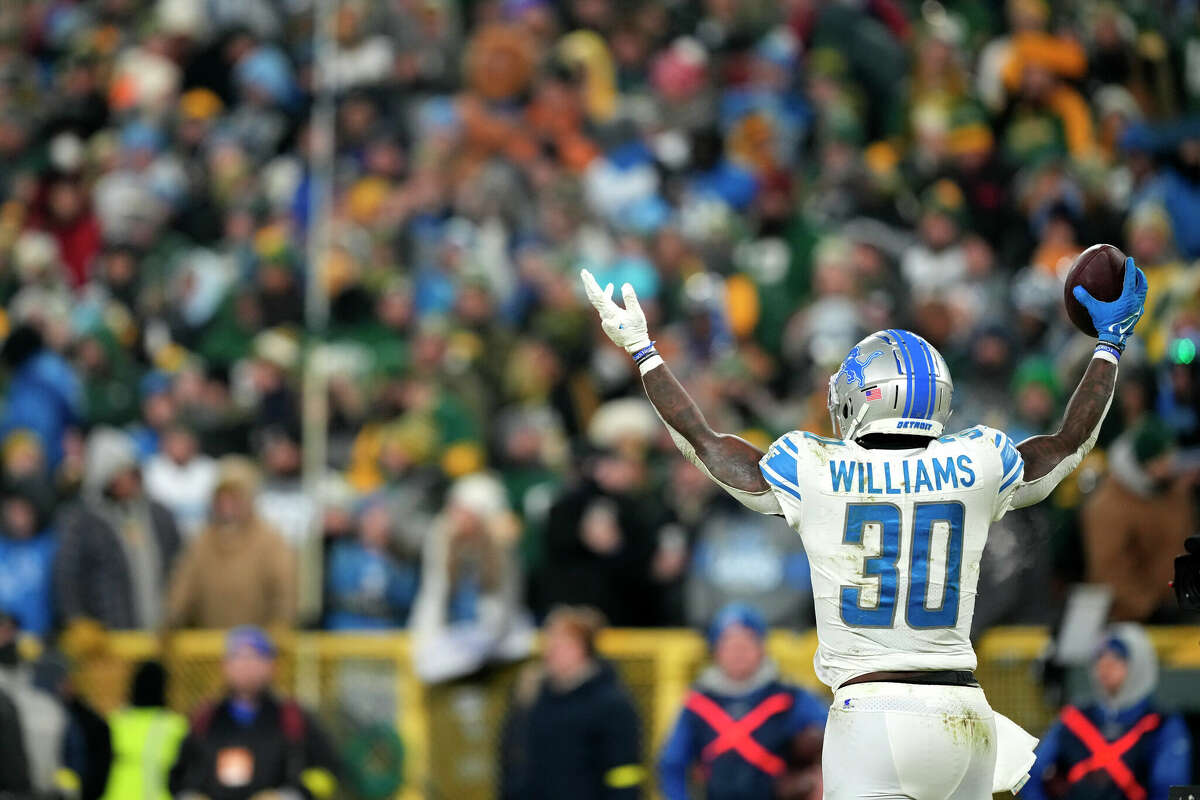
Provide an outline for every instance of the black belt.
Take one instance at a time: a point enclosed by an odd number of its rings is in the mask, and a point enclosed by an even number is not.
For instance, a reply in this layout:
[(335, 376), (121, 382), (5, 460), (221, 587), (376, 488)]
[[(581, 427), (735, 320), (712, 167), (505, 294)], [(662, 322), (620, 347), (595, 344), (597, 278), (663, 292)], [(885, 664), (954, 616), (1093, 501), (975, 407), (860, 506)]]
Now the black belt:
[(868, 680), (856, 679), (849, 681), (842, 685), (853, 685), (872, 682), (882, 682), (927, 685), (937, 685), (975, 687), (980, 686), (972, 671), (962, 670), (939, 670), (937, 671), (917, 671), (897, 673), (891, 673), (877, 679), (871, 679), (870, 675), (862, 676)]

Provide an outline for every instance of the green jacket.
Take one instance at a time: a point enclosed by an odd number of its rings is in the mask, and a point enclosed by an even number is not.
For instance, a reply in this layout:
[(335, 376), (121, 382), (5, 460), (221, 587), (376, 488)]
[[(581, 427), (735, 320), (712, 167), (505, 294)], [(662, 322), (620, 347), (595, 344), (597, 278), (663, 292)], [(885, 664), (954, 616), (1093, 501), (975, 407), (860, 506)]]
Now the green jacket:
[(168, 775), (176, 760), (181, 743), (189, 729), (186, 719), (180, 714), (160, 708), (125, 708), (111, 714), (109, 720), (113, 746), (113, 760), (103, 800), (169, 800)]

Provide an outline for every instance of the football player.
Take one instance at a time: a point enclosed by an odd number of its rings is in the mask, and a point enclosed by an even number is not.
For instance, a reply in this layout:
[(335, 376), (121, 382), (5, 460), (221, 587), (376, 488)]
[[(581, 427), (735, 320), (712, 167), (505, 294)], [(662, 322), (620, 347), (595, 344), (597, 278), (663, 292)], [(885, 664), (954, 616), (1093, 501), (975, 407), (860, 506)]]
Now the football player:
[[(1080, 286), (1074, 291), (1101, 333), (1092, 359), (1070, 401), (1058, 431), (1016, 444), (1002, 432), (981, 425), (954, 433), (944, 429), (952, 410), (953, 383), (943, 357), (922, 337), (901, 329), (880, 330), (857, 343), (829, 382), (828, 405), (837, 439), (796, 430), (779, 437), (765, 453), (737, 436), (715, 432), (655, 349), (635, 292), (624, 284), (622, 309), (585, 269), (580, 276), (609, 338), (635, 359), (647, 394), (683, 455), (729, 494), (754, 511), (782, 516), (801, 536), (810, 561), (819, 645), (814, 661), (817, 676), (835, 691), (823, 751), (825, 799), (870, 798), (905, 800), (981, 800), (992, 796), (994, 777), (1002, 789), (1014, 788), (1032, 760), (1032, 738), (992, 711), (972, 672), (977, 662), (969, 636), (981, 559), (990, 525), (1010, 510), (1042, 501), (1091, 449), (1112, 398), (1119, 359), (1143, 308), (1146, 278), (1129, 258), (1121, 295), (1112, 302), (1098, 302)], [(1004, 744), (1021, 738), (1018, 754)]]

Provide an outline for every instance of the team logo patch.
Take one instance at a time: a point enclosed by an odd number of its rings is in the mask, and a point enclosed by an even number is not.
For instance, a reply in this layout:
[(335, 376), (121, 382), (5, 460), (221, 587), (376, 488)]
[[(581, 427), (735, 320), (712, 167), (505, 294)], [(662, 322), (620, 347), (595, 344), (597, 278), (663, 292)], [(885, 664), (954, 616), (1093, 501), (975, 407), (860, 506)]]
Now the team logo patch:
[(883, 351), (877, 350), (867, 356), (865, 361), (860, 361), (860, 348), (856, 345), (848, 354), (841, 367), (840, 374), (845, 374), (847, 385), (852, 385), (857, 382), (860, 387), (865, 387), (864, 369), (875, 359), (883, 355)]

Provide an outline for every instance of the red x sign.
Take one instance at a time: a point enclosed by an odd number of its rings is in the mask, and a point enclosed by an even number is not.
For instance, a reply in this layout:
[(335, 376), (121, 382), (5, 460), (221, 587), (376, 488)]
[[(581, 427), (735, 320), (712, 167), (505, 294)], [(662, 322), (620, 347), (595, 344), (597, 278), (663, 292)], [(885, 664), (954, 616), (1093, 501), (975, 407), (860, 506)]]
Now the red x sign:
[(698, 715), (719, 735), (705, 747), (701, 755), (706, 762), (710, 762), (726, 751), (733, 749), (747, 761), (773, 776), (781, 775), (787, 767), (782, 759), (766, 750), (759, 742), (752, 738), (752, 733), (775, 714), (788, 710), (793, 704), (794, 698), (788, 693), (779, 693), (769, 696), (744, 716), (735, 720), (710, 698), (697, 692), (691, 692), (685, 706)]
[(1062, 714), (1063, 723), (1073, 732), (1092, 753), (1090, 757), (1073, 766), (1066, 777), (1073, 784), (1095, 770), (1105, 769), (1130, 800), (1146, 800), (1147, 794), (1121, 757), (1147, 733), (1158, 726), (1162, 718), (1157, 714), (1151, 713), (1141, 719), (1127, 732), (1114, 742), (1108, 742), (1100, 732), (1084, 714), (1074, 707), (1068, 707)]

